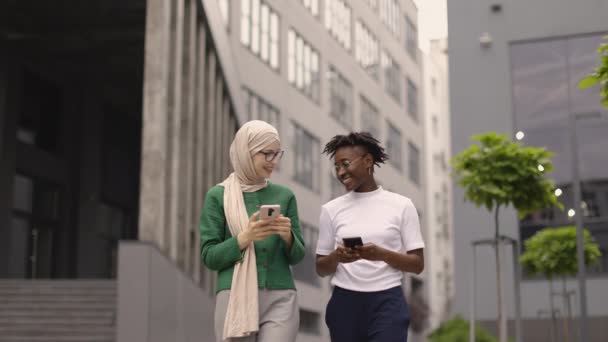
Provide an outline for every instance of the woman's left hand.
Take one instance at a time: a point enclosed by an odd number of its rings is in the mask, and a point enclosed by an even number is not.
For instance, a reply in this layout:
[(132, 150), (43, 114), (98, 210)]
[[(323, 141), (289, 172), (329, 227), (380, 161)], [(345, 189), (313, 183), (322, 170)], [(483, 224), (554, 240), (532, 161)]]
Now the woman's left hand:
[(367, 260), (374, 261), (385, 261), (386, 249), (378, 246), (372, 243), (367, 243), (360, 246), (356, 246), (354, 250), (358, 251), (360, 257)]
[(275, 231), (286, 243), (290, 248), (293, 241), (291, 222), (290, 218), (281, 215), (269, 224)]

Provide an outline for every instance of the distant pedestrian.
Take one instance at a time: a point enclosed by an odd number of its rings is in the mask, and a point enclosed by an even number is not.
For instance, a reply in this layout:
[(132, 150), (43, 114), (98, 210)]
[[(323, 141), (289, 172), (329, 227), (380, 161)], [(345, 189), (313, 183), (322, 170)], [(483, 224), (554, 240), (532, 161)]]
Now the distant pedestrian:
[[(298, 216), (296, 198), (290, 189), (267, 181), (283, 154), (277, 130), (268, 123), (256, 120), (246, 123), (238, 130), (230, 148), (230, 158), (234, 171), (225, 181), (209, 190), (206, 197), (200, 223), (202, 261), (209, 268), (218, 272), (215, 318), (215, 333), (217, 341), (262, 342), (295, 341), (299, 326), (299, 312), (294, 281), (289, 267), (303, 260), (305, 249)], [(261, 219), (259, 208), (263, 205), (279, 205), (281, 214), (276, 218)], [(266, 214), (272, 214), (272, 207)]]
[(320, 276), (333, 275), (331, 282), (334, 289), (326, 310), (326, 322), (333, 342), (402, 342), (406, 341), (410, 316), (401, 285), (404, 272), (421, 273), (424, 267), (423, 249), (424, 245), (421, 235), (417, 210), (409, 198), (388, 191), (377, 185), (374, 175), (374, 167), (386, 161), (388, 157), (379, 141), (366, 132), (335, 136), (327, 143), (323, 151), (333, 159), (336, 176), (349, 192), (323, 205), (320, 214), (316, 269)]

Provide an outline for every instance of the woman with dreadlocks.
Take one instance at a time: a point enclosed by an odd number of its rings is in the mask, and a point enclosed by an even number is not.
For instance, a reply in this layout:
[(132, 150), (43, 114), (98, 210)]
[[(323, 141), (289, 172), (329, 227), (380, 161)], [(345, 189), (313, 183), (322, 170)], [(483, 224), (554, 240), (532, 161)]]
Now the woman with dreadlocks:
[(333, 275), (331, 282), (334, 289), (326, 310), (326, 322), (333, 342), (359, 341), (387, 342), (392, 341), (406, 342), (409, 323), (409, 313), (401, 286), (403, 272), (421, 273), (424, 267), (423, 249), (424, 245), (421, 235), (417, 211), (409, 198), (388, 191), (377, 185), (374, 175), (374, 167), (379, 167), (389, 158), (377, 140), (366, 132), (335, 136), (326, 145), (324, 151), (334, 161), (335, 175), (349, 193), (324, 204), (321, 209), (317, 249), (316, 270), (321, 277)]

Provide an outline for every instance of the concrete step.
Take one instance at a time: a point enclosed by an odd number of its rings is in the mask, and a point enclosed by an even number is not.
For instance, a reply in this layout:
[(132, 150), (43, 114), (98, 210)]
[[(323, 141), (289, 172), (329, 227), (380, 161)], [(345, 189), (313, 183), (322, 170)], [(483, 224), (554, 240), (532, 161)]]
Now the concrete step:
[(0, 280), (0, 342), (73, 342), (77, 341), (88, 342), (115, 342), (116, 282), (113, 280)]
[(0, 288), (0, 296), (5, 295), (16, 295), (20, 294), (35, 295), (66, 294), (78, 294), (82, 295), (93, 294), (104, 294), (115, 295), (117, 291), (116, 287), (109, 287), (105, 286), (101, 287), (93, 287), (89, 286), (81, 287), (61, 287), (57, 288), (51, 287), (44, 287), (27, 286), (23, 287), (8, 287)]
[(11, 335), (5, 336), (0, 336), (0, 342), (115, 342), (115, 336), (109, 336), (105, 335), (97, 336), (36, 336)]
[(4, 335), (0, 337), (0, 342), (115, 342), (115, 336), (108, 336), (104, 335), (98, 336), (85, 336), (87, 337), (79, 336), (38, 336), (10, 335)]
[(0, 288), (12, 288), (17, 287), (21, 288), (26, 287), (39, 287), (62, 288), (66, 287), (71, 288), (76, 287), (80, 288), (85, 287), (94, 287), (98, 288), (109, 287), (116, 287), (116, 280), (108, 279), (60, 279), (56, 280), (42, 279), (31, 280), (25, 279), (0, 279)]
[(43, 302), (26, 302), (14, 301), (10, 302), (8, 301), (4, 302), (0, 301), (0, 308), (15, 311), (25, 311), (48, 310), (77, 310), (81, 311), (108, 310), (113, 310), (117, 307), (115, 301), (97, 301), (85, 302), (81, 301)]
[(110, 312), (105, 314), (99, 314), (94, 316), (90, 315), (58, 316), (14, 315), (6, 317), (0, 316), (0, 327), (18, 326), (25, 325), (35, 325), (37, 324), (42, 326), (59, 325), (85, 325), (106, 326), (111, 327), (115, 322), (114, 313)]
[(113, 317), (115, 313), (114, 308), (102, 309), (103, 310), (91, 309), (88, 308), (76, 310), (72, 309), (64, 310), (52, 308), (53, 309), (27, 310), (13, 310), (0, 307), (0, 318), (13, 317), (34, 317), (45, 318), (50, 317), (83, 318), (93, 318), (98, 317), (100, 318)]
[(90, 294), (86, 295), (78, 294), (71, 294), (63, 293), (61, 294), (56, 294), (40, 295), (34, 294), (30, 295), (24, 294), (19, 294), (10, 296), (6, 295), (0, 295), (0, 303), (23, 302), (60, 302), (64, 301), (75, 302), (82, 302), (87, 303), (96, 302), (115, 301), (116, 295), (106, 294)]

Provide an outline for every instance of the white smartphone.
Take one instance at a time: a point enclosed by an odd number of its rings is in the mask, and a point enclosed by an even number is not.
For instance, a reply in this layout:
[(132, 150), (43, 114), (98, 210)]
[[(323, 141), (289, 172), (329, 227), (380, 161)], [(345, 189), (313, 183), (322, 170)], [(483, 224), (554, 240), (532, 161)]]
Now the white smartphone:
[(280, 205), (276, 204), (272, 205), (262, 205), (260, 208), (260, 219), (263, 220), (271, 220), (275, 219), (279, 217), (281, 213), (281, 210)]

